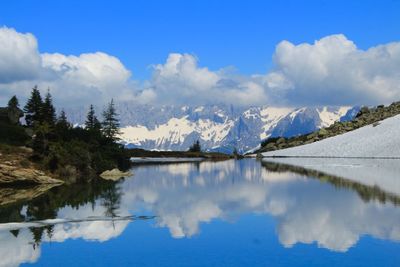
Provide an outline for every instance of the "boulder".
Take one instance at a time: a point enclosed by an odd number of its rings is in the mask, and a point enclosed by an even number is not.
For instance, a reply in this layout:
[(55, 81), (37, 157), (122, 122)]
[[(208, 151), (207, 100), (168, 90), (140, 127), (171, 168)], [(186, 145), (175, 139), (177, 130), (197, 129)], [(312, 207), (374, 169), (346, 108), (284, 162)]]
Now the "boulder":
[(116, 181), (124, 177), (128, 177), (133, 175), (132, 174), (131, 172), (123, 172), (116, 168), (115, 169), (109, 170), (107, 170), (100, 174), (100, 177), (106, 180), (109, 180)]
[(318, 136), (323, 136), (321, 137), (328, 135), (329, 133), (326, 129), (322, 128), (318, 131)]
[(307, 140), (311, 140), (315, 138), (316, 136), (317, 138), (318, 132), (314, 132), (314, 133), (309, 134), (306, 136)]
[(280, 138), (275, 142), (278, 144), (284, 143), (286, 141), (285, 138), (282, 137)]

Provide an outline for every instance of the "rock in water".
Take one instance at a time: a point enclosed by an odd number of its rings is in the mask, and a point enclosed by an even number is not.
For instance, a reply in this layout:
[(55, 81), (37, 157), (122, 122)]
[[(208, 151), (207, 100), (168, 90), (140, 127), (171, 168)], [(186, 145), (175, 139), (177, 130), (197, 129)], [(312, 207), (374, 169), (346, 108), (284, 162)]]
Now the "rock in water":
[(100, 177), (106, 180), (109, 180), (116, 181), (124, 177), (132, 176), (132, 173), (130, 172), (123, 172), (116, 168), (115, 169), (109, 170), (107, 170), (100, 174)]

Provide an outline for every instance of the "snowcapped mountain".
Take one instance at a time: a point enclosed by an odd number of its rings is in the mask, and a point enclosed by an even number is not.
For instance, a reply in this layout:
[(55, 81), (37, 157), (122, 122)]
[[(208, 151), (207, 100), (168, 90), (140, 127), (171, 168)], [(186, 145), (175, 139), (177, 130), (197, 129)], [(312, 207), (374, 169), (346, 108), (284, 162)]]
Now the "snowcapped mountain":
[[(203, 149), (211, 151), (232, 152), (235, 147), (242, 153), (258, 146), (265, 138), (277, 136), (292, 136), (311, 132), (319, 128), (329, 126), (335, 121), (352, 119), (358, 111), (358, 108), (346, 107), (293, 108), (271, 107), (266, 106), (246, 108), (247, 109), (224, 105), (209, 105), (192, 107), (188, 106), (167, 106), (133, 105), (129, 103), (121, 103), (117, 106), (121, 123), (121, 138), (127, 146), (159, 150), (187, 150), (194, 141), (199, 139)], [(85, 114), (84, 108), (76, 110), (66, 110), (71, 122), (80, 124), (84, 122)]]

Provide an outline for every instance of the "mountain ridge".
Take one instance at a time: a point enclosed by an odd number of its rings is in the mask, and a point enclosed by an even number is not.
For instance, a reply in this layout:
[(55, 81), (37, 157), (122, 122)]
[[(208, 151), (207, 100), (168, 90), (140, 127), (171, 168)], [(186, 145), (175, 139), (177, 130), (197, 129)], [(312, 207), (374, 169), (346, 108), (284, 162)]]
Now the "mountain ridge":
[[(187, 150), (194, 141), (199, 140), (204, 150), (208, 151), (230, 153), (236, 148), (241, 154), (260, 145), (261, 141), (269, 137), (282, 136), (288, 137), (312, 132), (322, 127), (326, 127), (339, 120), (351, 120), (360, 108), (347, 106), (335, 107), (330, 106), (320, 107), (302, 107), (298, 108), (263, 106), (255, 106), (247, 108), (236, 107), (225, 104), (192, 106), (185, 105), (181, 106), (166, 105), (160, 106), (134, 104), (127, 102), (118, 104), (117, 108), (121, 124), (121, 142), (128, 147), (152, 150)], [(75, 124), (79, 125), (84, 123), (86, 111), (83, 107), (75, 110), (66, 110), (69, 119)]]

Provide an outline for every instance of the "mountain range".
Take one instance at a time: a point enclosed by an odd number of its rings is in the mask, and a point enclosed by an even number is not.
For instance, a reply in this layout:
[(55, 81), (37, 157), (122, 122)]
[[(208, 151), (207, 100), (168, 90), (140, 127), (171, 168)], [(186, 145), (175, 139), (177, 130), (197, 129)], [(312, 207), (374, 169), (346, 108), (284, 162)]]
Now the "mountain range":
[[(294, 108), (263, 106), (242, 108), (227, 105), (171, 106), (139, 105), (126, 102), (118, 104), (117, 108), (121, 125), (121, 142), (130, 148), (142, 148), (152, 150), (187, 150), (198, 139), (204, 150), (231, 153), (235, 148), (241, 153), (255, 149), (265, 138), (280, 136), (288, 137), (311, 132), (322, 127), (326, 127), (337, 121), (351, 120), (359, 112), (359, 107), (342, 106), (338, 107), (327, 106), (323, 107), (308, 107)], [(75, 124), (84, 124), (87, 110), (83, 108), (66, 110), (69, 119)]]

